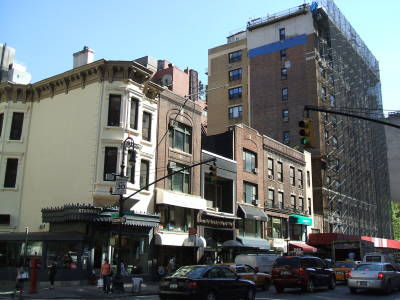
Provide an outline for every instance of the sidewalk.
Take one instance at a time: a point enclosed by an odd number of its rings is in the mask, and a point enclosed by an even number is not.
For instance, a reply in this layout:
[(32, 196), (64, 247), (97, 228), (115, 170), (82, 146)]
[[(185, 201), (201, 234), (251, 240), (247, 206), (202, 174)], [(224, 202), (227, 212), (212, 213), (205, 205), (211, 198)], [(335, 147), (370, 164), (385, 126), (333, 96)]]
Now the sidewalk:
[[(128, 283), (124, 284), (125, 290), (125, 294), (105, 294), (101, 288), (92, 285), (76, 286), (71, 286), (67, 287), (61, 286), (57, 286), (53, 289), (49, 289), (48, 287), (42, 287), (38, 288), (38, 293), (34, 294), (28, 294), (29, 285), (27, 283), (25, 286), (25, 290), (23, 296), (24, 299), (38, 298), (45, 299), (55, 299), (66, 298), (70, 299), (91, 298), (114, 298), (119, 297), (119, 298), (132, 296), (133, 295), (157, 295), (159, 288), (159, 282), (146, 282), (142, 284), (142, 288), (140, 293), (132, 293), (132, 283)], [(0, 290), (0, 299), (7, 299), (13, 296), (8, 292), (14, 291), (11, 287), (7, 291), (2, 287)], [(17, 295), (15, 299), (19, 299)]]

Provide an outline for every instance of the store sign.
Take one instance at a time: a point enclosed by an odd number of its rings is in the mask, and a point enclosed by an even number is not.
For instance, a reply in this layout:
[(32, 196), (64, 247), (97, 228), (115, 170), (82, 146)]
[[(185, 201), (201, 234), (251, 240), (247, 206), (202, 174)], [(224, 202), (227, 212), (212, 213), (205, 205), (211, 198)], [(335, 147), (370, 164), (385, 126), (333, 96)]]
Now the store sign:
[(307, 217), (299, 215), (293, 214), (291, 215), (289, 215), (289, 222), (293, 224), (299, 224), (308, 226), (312, 226), (312, 218)]
[(213, 218), (210, 217), (206, 215), (201, 215), (198, 223), (205, 226), (222, 227), (228, 228), (232, 228), (234, 224), (232, 220)]

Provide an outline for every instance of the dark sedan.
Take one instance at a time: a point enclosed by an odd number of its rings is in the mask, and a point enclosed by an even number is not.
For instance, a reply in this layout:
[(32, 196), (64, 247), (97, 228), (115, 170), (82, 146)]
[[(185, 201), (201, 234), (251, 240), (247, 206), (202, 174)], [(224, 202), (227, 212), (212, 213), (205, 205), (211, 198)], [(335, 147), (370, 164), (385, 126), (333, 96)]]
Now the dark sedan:
[(162, 300), (166, 299), (189, 298), (192, 300), (199, 299), (209, 300), (222, 299), (239, 299), (255, 300), (255, 288), (254, 282), (242, 279), (234, 272), (227, 267), (211, 265), (195, 265), (191, 266), (183, 266), (170, 276), (163, 278), (160, 283), (160, 289), (159, 296)]

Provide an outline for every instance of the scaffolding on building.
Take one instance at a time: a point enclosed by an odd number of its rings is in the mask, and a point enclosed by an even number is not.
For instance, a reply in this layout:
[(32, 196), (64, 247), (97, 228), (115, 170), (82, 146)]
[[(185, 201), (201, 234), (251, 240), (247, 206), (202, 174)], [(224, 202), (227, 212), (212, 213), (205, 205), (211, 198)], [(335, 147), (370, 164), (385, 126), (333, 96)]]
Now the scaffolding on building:
[[(357, 235), (377, 236), (391, 238), (390, 196), (387, 164), (385, 131), (382, 125), (349, 117), (333, 115), (325, 113), (318, 113), (320, 140), (320, 150), (324, 163), (322, 191), (325, 224), (329, 224), (328, 231)], [(373, 113), (377, 119), (384, 119), (383, 115), (378, 62), (332, 0), (322, 0), (310, 7), (317, 25), (317, 47), (315, 54), (318, 65), (318, 105), (332, 108), (339, 107), (350, 112), (357, 112), (362, 115), (369, 116)]]

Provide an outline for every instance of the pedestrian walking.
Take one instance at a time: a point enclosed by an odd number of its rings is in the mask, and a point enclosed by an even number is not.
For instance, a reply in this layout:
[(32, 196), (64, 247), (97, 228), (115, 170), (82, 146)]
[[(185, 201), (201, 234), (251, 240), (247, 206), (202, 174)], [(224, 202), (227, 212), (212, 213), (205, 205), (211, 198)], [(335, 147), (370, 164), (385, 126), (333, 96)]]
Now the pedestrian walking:
[(22, 265), (18, 267), (17, 268), (17, 273), (16, 280), (15, 293), (16, 295), (19, 291), (19, 299), (22, 299), (22, 296), (24, 288), (24, 282), (29, 280), (29, 276), (28, 271), (27, 273)]
[(102, 265), (101, 266), (101, 275), (103, 279), (103, 292), (106, 293), (111, 293), (111, 287), (110, 289), (111, 279), (111, 266), (109, 263), (108, 259), (105, 259)]
[(50, 284), (50, 289), (52, 289), (54, 288), (54, 284), (55, 278), (57, 271), (57, 266), (55, 262), (53, 262), (49, 265), (48, 270), (48, 272)]

